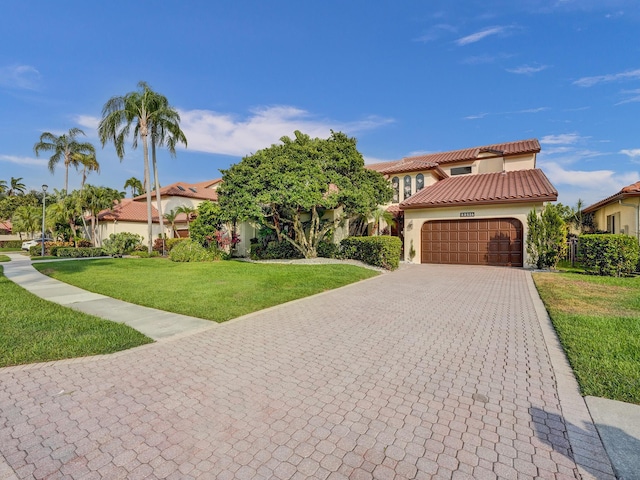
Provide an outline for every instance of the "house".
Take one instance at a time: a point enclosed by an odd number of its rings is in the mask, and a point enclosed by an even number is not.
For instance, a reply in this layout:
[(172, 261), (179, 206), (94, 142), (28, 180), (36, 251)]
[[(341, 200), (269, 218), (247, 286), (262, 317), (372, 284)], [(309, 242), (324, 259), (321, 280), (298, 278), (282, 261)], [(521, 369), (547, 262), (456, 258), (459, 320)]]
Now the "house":
[(536, 168), (536, 156), (541, 150), (537, 139), (525, 140), (403, 158), (398, 161), (369, 164), (368, 168), (378, 171), (390, 181), (394, 192), (392, 203), (386, 207), (398, 220), (397, 234), (404, 240), (404, 260), (415, 263), (432, 263), (519, 266), (528, 265), (526, 254), (527, 214), (533, 209), (541, 210), (545, 202), (557, 200), (557, 191), (541, 170)]
[(10, 220), (0, 220), (0, 235), (11, 235), (12, 233), (12, 225)]
[[(147, 213), (146, 202), (136, 202), (130, 199), (123, 199), (111, 209), (107, 210), (102, 210), (97, 217), (97, 242), (99, 245), (112, 234), (126, 232), (139, 235), (145, 239), (147, 235)], [(160, 235), (159, 218), (156, 208), (152, 204), (152, 231), (155, 239)]]
[(640, 181), (627, 186), (616, 193), (584, 209), (583, 213), (588, 214), (592, 214), (596, 228), (614, 234), (625, 234), (634, 236), (640, 240)]

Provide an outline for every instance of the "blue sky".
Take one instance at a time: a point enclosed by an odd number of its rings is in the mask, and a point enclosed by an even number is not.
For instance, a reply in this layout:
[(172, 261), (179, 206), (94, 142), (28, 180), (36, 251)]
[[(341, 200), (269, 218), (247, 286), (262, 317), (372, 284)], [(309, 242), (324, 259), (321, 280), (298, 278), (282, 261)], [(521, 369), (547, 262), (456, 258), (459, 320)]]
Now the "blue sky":
[[(394, 160), (413, 154), (448, 150), (537, 137), (543, 146), (537, 162), (558, 189), (561, 202), (572, 205), (580, 198), (591, 204), (640, 179), (640, 10), (637, 0), (402, 1), (392, 2), (364, 0), (308, 2), (290, 1), (112, 1), (107, 2), (10, 0), (3, 2), (0, 61), (0, 180), (21, 176), (29, 188), (64, 187), (64, 167), (60, 165), (53, 176), (46, 168), (47, 158), (36, 158), (32, 148), (42, 132), (62, 133), (75, 126), (83, 129), (98, 149), (101, 175), (91, 174), (87, 182), (121, 189), (127, 177), (143, 178), (142, 150), (128, 147), (121, 163), (110, 146), (101, 149), (95, 130), (104, 104), (110, 97), (135, 90), (138, 81), (145, 80), (179, 109), (189, 144), (174, 159), (162, 150), (159, 156), (160, 181), (164, 185), (177, 181), (195, 182), (220, 177), (219, 170), (297, 130), (325, 138), (333, 128), (355, 136), (367, 162)], [(70, 190), (80, 186), (80, 175), (70, 171)]]

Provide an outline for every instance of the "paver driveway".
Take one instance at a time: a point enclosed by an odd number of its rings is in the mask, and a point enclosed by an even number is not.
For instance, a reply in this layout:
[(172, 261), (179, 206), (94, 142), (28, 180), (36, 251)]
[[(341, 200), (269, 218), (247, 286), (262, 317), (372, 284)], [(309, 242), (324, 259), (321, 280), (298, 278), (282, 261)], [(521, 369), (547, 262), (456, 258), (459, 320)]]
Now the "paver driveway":
[(570, 454), (548, 354), (525, 279), (528, 273), (518, 269), (424, 265), (414, 266), (355, 285), (257, 313), (208, 331), (111, 355), (28, 367), (0, 369), (0, 451), (19, 478), (353, 478), (571, 478), (579, 475)]

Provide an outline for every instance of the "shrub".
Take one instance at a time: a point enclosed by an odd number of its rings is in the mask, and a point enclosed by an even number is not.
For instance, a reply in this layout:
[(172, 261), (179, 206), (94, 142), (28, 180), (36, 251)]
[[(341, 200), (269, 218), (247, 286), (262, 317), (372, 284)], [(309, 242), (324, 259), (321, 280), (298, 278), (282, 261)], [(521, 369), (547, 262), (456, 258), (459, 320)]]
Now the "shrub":
[(618, 277), (629, 274), (637, 267), (639, 259), (639, 247), (638, 240), (634, 237), (621, 234), (589, 234), (579, 236), (580, 241), (579, 246), (582, 258), (582, 263), (586, 271), (600, 275), (607, 276), (614, 276)]
[(141, 258), (147, 258), (158, 257), (160, 256), (159, 252), (155, 251), (152, 251), (150, 255), (146, 249), (144, 250), (137, 250), (130, 253), (130, 255)]
[(103, 248), (108, 255), (115, 256), (121, 256), (134, 250), (139, 246), (142, 245), (142, 237), (136, 234), (125, 232), (115, 234), (111, 234), (103, 243)]
[(339, 249), (338, 245), (332, 242), (322, 241), (318, 244), (317, 251), (318, 257), (329, 258), (336, 258)]
[(20, 249), (22, 244), (22, 240), (3, 240), (5, 241), (0, 241), (0, 248), (16, 248)]
[(375, 236), (373, 237), (351, 237), (341, 240), (341, 257), (361, 261), (370, 265), (381, 267), (390, 270), (398, 269), (402, 243), (398, 237), (384, 236)]
[(167, 251), (169, 252), (177, 245), (181, 242), (182, 242), (188, 239), (186, 238), (170, 238), (165, 241), (165, 246)]
[(96, 257), (105, 256), (106, 254), (102, 248), (96, 247), (82, 247), (80, 248), (59, 248), (57, 251), (57, 256), (61, 258), (79, 258)]
[(284, 241), (275, 241), (271, 241), (267, 243), (266, 247), (264, 247), (259, 244), (252, 244), (250, 254), (252, 259), (262, 260), (263, 259), (296, 259), (304, 257), (290, 242)]
[(176, 262), (200, 262), (220, 260), (223, 256), (222, 252), (215, 248), (206, 248), (196, 241), (187, 238), (185, 241), (181, 242), (174, 246), (169, 255), (170, 260)]
[(555, 268), (559, 260), (566, 255), (567, 247), (566, 241), (567, 231), (566, 225), (560, 214), (561, 205), (546, 204), (539, 216), (535, 209), (531, 210), (527, 217), (528, 229), (528, 233), (526, 242), (530, 263), (535, 264), (537, 268)]

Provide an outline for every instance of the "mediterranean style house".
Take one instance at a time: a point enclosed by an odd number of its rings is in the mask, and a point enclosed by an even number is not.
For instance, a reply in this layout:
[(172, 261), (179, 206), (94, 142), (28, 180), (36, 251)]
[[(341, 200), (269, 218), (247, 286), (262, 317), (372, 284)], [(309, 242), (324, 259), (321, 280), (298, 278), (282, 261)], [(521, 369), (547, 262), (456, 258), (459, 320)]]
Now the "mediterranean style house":
[(594, 223), (597, 229), (615, 234), (625, 234), (634, 236), (640, 240), (640, 181), (620, 189), (620, 191), (584, 209), (583, 212), (593, 215)]
[(540, 151), (539, 141), (531, 139), (404, 158), (398, 161), (369, 164), (368, 168), (378, 171), (390, 181), (394, 191), (394, 199), (386, 209), (395, 215), (398, 223), (397, 234), (404, 238), (404, 260), (415, 263), (436, 263), (511, 266), (528, 266), (525, 248), (527, 232), (527, 214), (533, 209), (540, 210), (546, 202), (557, 200), (557, 191), (540, 169), (536, 169), (536, 156)]
[[(545, 202), (557, 200), (557, 191), (541, 170), (536, 169), (536, 156), (540, 149), (538, 140), (526, 140), (404, 158), (397, 161), (368, 164), (367, 168), (377, 171), (386, 177), (393, 187), (394, 196), (391, 204), (384, 207), (396, 217), (397, 222), (390, 233), (403, 239), (405, 261), (416, 263), (441, 263), (510, 266), (528, 266), (525, 248), (527, 229), (526, 215), (533, 209), (541, 210)], [(107, 238), (110, 234), (126, 231), (146, 236), (146, 195), (122, 201), (112, 209), (101, 212), (99, 218), (100, 239)], [(204, 200), (217, 201), (217, 189), (222, 179), (192, 184), (178, 182), (160, 189), (163, 213), (184, 205), (196, 208)], [(242, 256), (247, 255), (250, 241), (256, 234), (256, 227), (245, 222), (236, 226), (241, 242), (237, 246), (237, 253)], [(179, 236), (188, 236), (187, 217), (183, 214), (176, 219), (176, 231)], [(157, 210), (153, 206), (154, 237), (160, 235)], [(348, 230), (348, 226), (342, 226), (332, 240), (338, 242)], [(165, 221), (165, 235), (171, 237), (170, 224)]]

